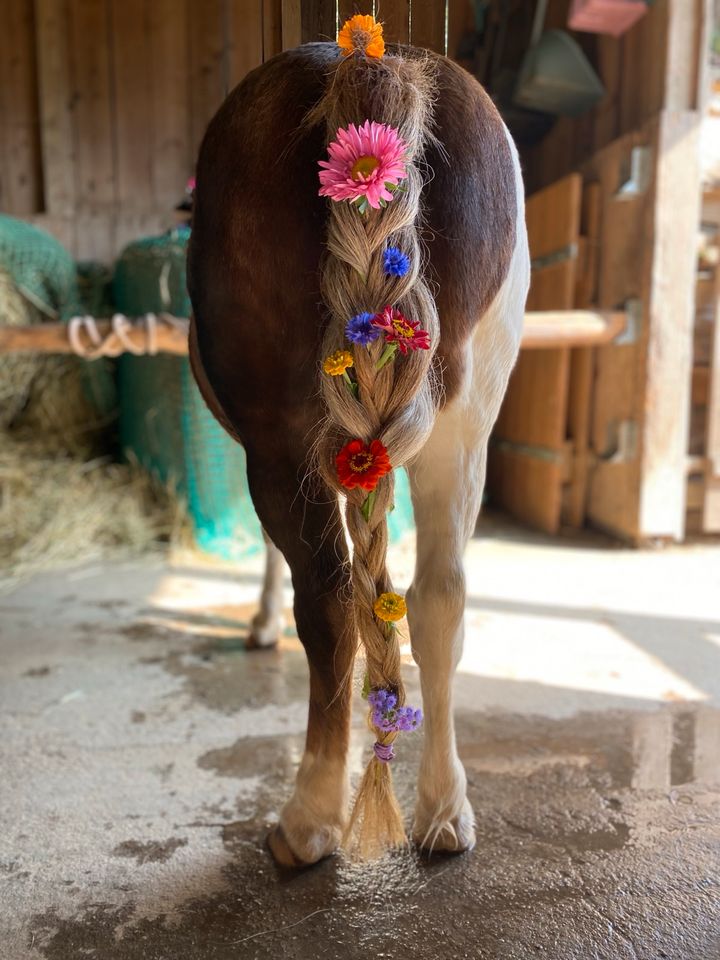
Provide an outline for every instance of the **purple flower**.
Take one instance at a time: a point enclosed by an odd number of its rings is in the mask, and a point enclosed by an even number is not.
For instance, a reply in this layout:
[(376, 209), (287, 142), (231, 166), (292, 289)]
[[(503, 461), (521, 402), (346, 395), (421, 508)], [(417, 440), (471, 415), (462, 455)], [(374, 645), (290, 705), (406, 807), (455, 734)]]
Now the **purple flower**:
[(402, 277), (406, 275), (410, 269), (410, 262), (409, 257), (398, 248), (391, 246), (384, 251), (383, 262), (385, 273), (392, 276)]
[(422, 724), (422, 711), (409, 706), (398, 707), (396, 695), (385, 689), (371, 690), (368, 696), (368, 703), (373, 708), (371, 718), (373, 725), (379, 730), (384, 732), (401, 731), (412, 731)]
[(375, 314), (364, 312), (358, 314), (349, 320), (345, 329), (345, 336), (351, 342), (363, 345), (367, 345), (377, 339), (381, 334), (380, 329), (372, 324), (372, 320)]

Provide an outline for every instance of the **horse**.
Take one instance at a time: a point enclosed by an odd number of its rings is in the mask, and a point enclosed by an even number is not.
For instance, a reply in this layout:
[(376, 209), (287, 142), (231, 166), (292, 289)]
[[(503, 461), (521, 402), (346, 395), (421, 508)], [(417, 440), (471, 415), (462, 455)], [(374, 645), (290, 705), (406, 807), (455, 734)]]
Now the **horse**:
[[(411, 837), (423, 848), (453, 852), (469, 850), (475, 843), (474, 815), (466, 795), (466, 776), (457, 751), (452, 709), (452, 679), (462, 652), (465, 593), (463, 553), (480, 511), (489, 438), (518, 352), (530, 272), (521, 170), (516, 148), (492, 101), (477, 81), (451, 59), (416, 48), (393, 46), (377, 53), (375, 24), (350, 25), (351, 44), (311, 43), (281, 53), (253, 71), (231, 92), (208, 126), (199, 152), (188, 267), (191, 303), (190, 358), (203, 398), (219, 422), (246, 450), (250, 494), (270, 545), (271, 563), (265, 585), (265, 607), (277, 612), (279, 553), (291, 568), (296, 628), (309, 662), (310, 695), (305, 747), (293, 791), (267, 841), (277, 863), (294, 867), (315, 863), (344, 845), (370, 857), (406, 840), (404, 823), (393, 794), (390, 767), (397, 736), (420, 721), (420, 711), (405, 705), (396, 621), (407, 609), (412, 655), (419, 669), (425, 725)], [(414, 577), (405, 599), (394, 593), (386, 570), (387, 513), (393, 506), (393, 470), (403, 465), (409, 474), (417, 540)], [(349, 813), (348, 752), (354, 663), (359, 641), (367, 657), (364, 684), (375, 742), (353, 813)], [(397, 147), (395, 175), (377, 183), (378, 155), (361, 151), (339, 189), (358, 196), (332, 196), (333, 169), (365, 134)]]

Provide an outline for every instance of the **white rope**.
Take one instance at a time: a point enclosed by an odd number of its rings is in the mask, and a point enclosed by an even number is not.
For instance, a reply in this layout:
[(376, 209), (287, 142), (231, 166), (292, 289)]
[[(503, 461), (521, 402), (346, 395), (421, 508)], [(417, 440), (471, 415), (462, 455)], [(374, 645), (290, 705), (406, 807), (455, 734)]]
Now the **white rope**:
[[(73, 353), (88, 360), (104, 357), (115, 358), (126, 352), (137, 356), (148, 355), (155, 356), (158, 351), (158, 325), (165, 324), (179, 330), (186, 328), (183, 321), (169, 314), (160, 314), (148, 313), (141, 317), (132, 319), (121, 313), (115, 313), (111, 320), (111, 330), (103, 340), (93, 316), (77, 316), (70, 319), (68, 326), (68, 336)], [(144, 343), (133, 334), (144, 333)]]

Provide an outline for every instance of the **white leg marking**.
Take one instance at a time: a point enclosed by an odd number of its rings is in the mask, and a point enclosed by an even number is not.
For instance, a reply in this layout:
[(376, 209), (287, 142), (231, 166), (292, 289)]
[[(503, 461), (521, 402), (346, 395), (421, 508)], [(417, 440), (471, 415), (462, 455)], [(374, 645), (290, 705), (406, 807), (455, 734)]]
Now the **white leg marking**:
[(276, 645), (284, 625), (283, 611), (283, 579), (285, 568), (285, 561), (281, 552), (263, 531), (266, 547), (266, 561), (264, 579), (260, 599), (260, 609), (251, 622), (251, 632), (248, 641), (248, 647), (268, 647)]
[(281, 811), (280, 822), (286, 838), (295, 856), (306, 864), (314, 863), (333, 852), (339, 846), (346, 823), (349, 800), (349, 781), (345, 757), (334, 757), (315, 755), (306, 750), (299, 769), (293, 794)]
[(420, 767), (414, 836), (424, 847), (448, 850), (470, 849), (475, 843), (474, 817), (466, 796), (466, 775), (457, 753), (452, 712), (452, 678), (462, 653), (464, 629), (465, 580), (461, 557), (480, 510), (485, 477), (488, 442), (519, 347), (530, 269), (524, 218), (523, 190), (517, 155), (514, 148), (518, 205), (517, 240), (507, 277), (493, 304), (479, 323), (468, 352), (466, 381), (458, 397), (440, 414), (431, 437), (410, 472), (417, 531), (417, 554), (414, 581), (408, 593), (408, 612), (413, 654), (420, 671), (425, 716), (423, 753)]

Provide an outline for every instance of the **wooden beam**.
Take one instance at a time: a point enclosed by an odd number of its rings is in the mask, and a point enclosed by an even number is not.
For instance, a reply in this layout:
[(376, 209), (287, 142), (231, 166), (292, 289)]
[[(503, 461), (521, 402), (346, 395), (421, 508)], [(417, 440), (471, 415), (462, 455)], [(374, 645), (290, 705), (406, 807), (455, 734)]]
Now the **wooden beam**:
[(521, 344), (522, 349), (533, 349), (590, 346), (610, 343), (625, 329), (627, 317), (624, 311), (560, 310), (558, 311), (534, 311), (526, 313)]
[[(76, 187), (75, 174), (76, 152), (74, 140), (73, 107), (71, 100), (71, 73), (68, 28), (68, 9), (66, 0), (35, 0), (36, 48), (38, 71), (40, 114), (40, 129), (46, 210), (51, 216), (72, 216), (76, 205)], [(74, 241), (70, 246), (74, 249)]]
[[(75, 352), (69, 334), (69, 323), (48, 323), (30, 326), (12, 326), (0, 327), (0, 355), (8, 353), (33, 352), (61, 354), (71, 354)], [(154, 336), (154, 351), (179, 355), (188, 355), (188, 320), (160, 314)], [(132, 352), (145, 353), (148, 345), (148, 329), (146, 323), (135, 321), (131, 329), (125, 331), (125, 338), (135, 348)], [(95, 320), (97, 331), (103, 341), (114, 335), (112, 321), (108, 319)], [(81, 330), (78, 337), (88, 353), (96, 346), (91, 342), (85, 331)], [(116, 356), (124, 352), (121, 342), (114, 337), (113, 343), (116, 347), (110, 355)]]
[[(622, 312), (576, 311), (548, 311), (530, 312), (526, 314), (522, 342), (523, 349), (555, 348), (561, 346), (586, 346), (609, 342), (624, 329), (626, 315)], [(73, 349), (68, 334), (68, 326), (62, 322), (29, 326), (0, 327), (0, 354), (22, 352), (72, 353)], [(187, 320), (161, 315), (157, 335), (157, 351), (183, 355), (187, 352)], [(140, 349), (146, 341), (146, 327), (142, 321), (138, 321), (130, 335), (132, 342)], [(111, 320), (99, 319), (95, 321), (99, 333), (104, 339), (112, 332)], [(172, 321), (170, 326), (163, 319)]]

